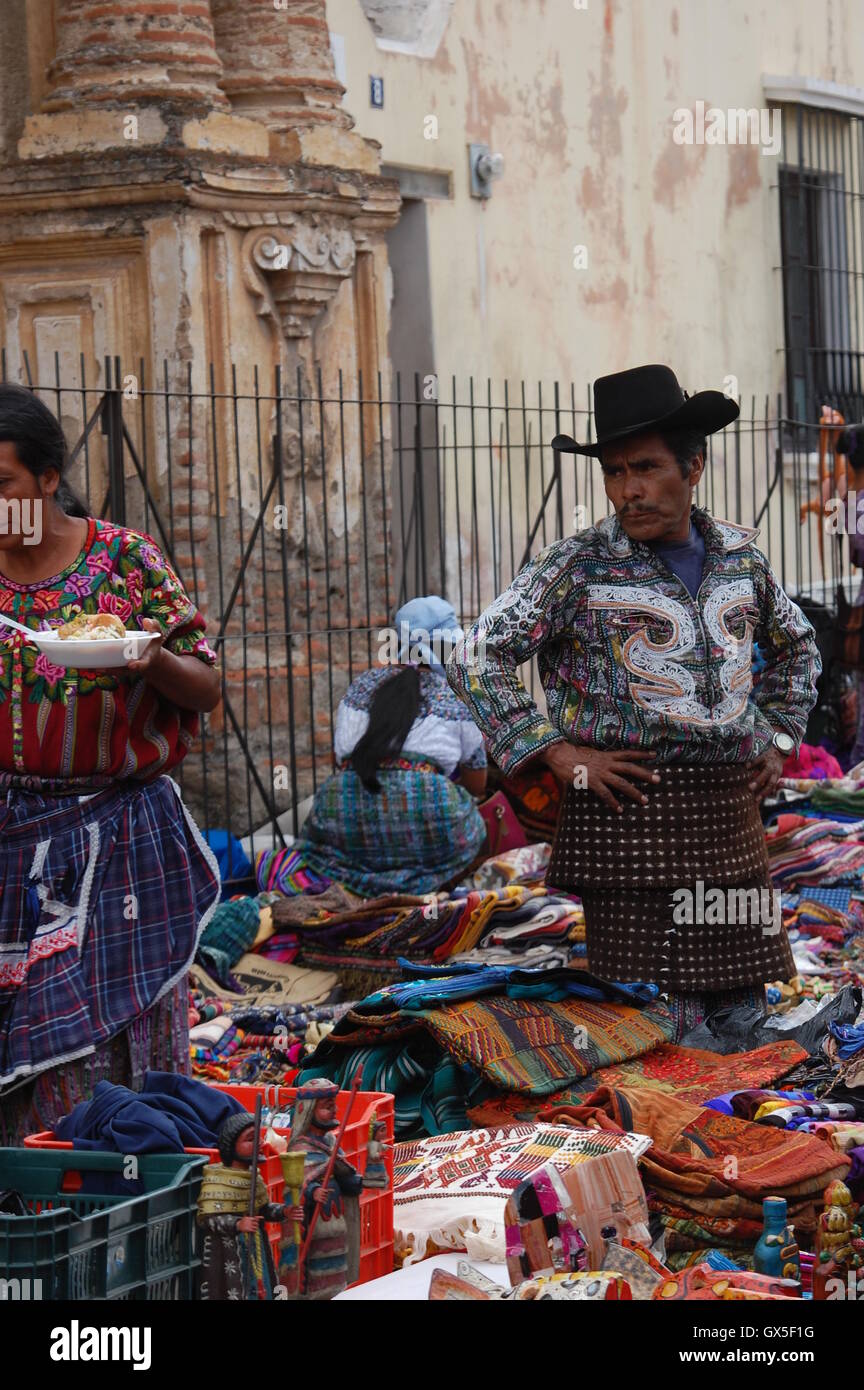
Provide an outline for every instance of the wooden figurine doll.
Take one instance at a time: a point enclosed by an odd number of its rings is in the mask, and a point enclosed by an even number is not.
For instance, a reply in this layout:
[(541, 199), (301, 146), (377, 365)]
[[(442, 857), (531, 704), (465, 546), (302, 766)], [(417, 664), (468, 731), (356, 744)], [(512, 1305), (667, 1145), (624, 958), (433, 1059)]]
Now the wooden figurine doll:
[(198, 1205), (198, 1222), (204, 1233), (202, 1285), (201, 1296), (204, 1300), (265, 1301), (273, 1299), (276, 1282), (269, 1242), (263, 1223), (291, 1219), (296, 1213), (282, 1204), (270, 1203), (263, 1179), (255, 1172), (255, 1215), (250, 1215), (251, 1171), (255, 1146), (255, 1120), (250, 1113), (232, 1115), (223, 1125), (219, 1135), (220, 1164), (209, 1164), (204, 1170)]
[(312, 1078), (297, 1090), (288, 1149), (289, 1154), (303, 1154), (304, 1168), (301, 1196), (303, 1242), (299, 1273), (301, 1298), (319, 1300), (330, 1299), (356, 1280), (359, 1267), (360, 1239), (359, 1196), (365, 1182), (337, 1146), (342, 1130), (336, 1118), (336, 1100), (340, 1088), (324, 1078)]
[(856, 1212), (849, 1189), (843, 1181), (835, 1180), (824, 1191), (825, 1208), (817, 1224), (813, 1273), (813, 1299), (818, 1301), (854, 1299), (864, 1296), (864, 1279), (859, 1286), (858, 1270), (862, 1264), (862, 1256), (856, 1248), (861, 1235), (861, 1227), (852, 1223)]
[(386, 1123), (378, 1119), (377, 1112), (373, 1112), (369, 1126), (369, 1136), (367, 1144), (367, 1159), (363, 1182), (365, 1188), (387, 1188), (389, 1181), (385, 1159), (390, 1146), (385, 1143)]

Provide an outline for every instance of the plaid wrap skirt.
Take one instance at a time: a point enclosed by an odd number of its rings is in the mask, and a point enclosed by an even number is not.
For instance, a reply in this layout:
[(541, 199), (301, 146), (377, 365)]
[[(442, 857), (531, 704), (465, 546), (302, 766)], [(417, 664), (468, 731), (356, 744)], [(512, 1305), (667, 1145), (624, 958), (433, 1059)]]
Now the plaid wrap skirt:
[(482, 848), (486, 837), (485, 823), (468, 791), (438, 772), (382, 767), (377, 774), (382, 791), (369, 793), (354, 770), (341, 770), (320, 787), (295, 848), (308, 866), (367, 898), (392, 893), (423, 894), (434, 891), (467, 869)]
[(165, 775), (148, 784), (121, 784), (89, 797), (50, 797), (30, 791), (9, 790), (0, 802), (0, 1088), (9, 1090), (52, 1067), (89, 1055), (145, 1013), (182, 980), (194, 956), (199, 938), (217, 903), (220, 889), (217, 862), (184, 806), (176, 784)]
[(624, 798), (620, 815), (588, 790), (569, 789), (564, 800), (546, 878), (547, 885), (580, 894), (585, 909), (587, 954), (591, 971), (611, 980), (656, 982), (662, 990), (690, 992), (727, 990), (771, 980), (786, 980), (794, 974), (792, 954), (780, 915), (779, 894), (771, 890), (765, 839), (757, 803), (748, 788), (753, 772), (746, 764), (688, 765), (659, 765), (660, 784), (644, 784), (647, 806)]

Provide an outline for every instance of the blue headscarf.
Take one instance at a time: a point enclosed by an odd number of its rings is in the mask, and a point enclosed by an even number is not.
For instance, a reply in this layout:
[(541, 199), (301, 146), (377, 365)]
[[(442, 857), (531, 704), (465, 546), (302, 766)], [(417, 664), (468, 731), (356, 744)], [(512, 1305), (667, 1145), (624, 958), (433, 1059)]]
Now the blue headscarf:
[(396, 634), (399, 645), (398, 659), (401, 663), (410, 661), (426, 664), (442, 672), (441, 655), (447, 656), (452, 648), (464, 635), (452, 605), (439, 595), (414, 598), (403, 605), (395, 615)]

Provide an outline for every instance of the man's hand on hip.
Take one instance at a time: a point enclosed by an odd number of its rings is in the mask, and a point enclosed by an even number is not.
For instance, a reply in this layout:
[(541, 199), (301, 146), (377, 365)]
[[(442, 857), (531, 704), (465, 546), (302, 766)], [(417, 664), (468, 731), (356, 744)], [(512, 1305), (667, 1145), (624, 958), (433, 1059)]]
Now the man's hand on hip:
[(567, 785), (585, 787), (619, 813), (623, 808), (616, 797), (622, 796), (646, 805), (648, 799), (639, 784), (645, 782), (658, 783), (661, 776), (654, 770), (655, 756), (652, 752), (617, 750), (602, 750), (561, 742), (550, 746), (545, 752), (542, 759), (558, 778)]
[(761, 757), (750, 764), (754, 777), (748, 785), (760, 802), (765, 798), (772, 795), (776, 792), (778, 784), (786, 758), (782, 752), (775, 748), (771, 748)]

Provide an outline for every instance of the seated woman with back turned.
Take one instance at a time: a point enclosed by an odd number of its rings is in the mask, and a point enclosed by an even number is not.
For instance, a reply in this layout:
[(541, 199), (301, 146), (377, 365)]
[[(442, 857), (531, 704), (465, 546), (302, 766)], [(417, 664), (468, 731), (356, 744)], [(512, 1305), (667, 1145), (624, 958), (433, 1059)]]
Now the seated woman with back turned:
[[(435, 653), (441, 640), (452, 641), (461, 634), (454, 611), (444, 599), (432, 596), (410, 601), (396, 613), (397, 633), (405, 635), (399, 651), (400, 665), (368, 669), (352, 683), (338, 708), (335, 735), (336, 774), (320, 787), (296, 848), (307, 866), (366, 898), (396, 892), (423, 894), (445, 886), (467, 870), (485, 844), (485, 825), (473, 799), (485, 791), (486, 758), (482, 736), (463, 703), (451, 691)], [(419, 656), (417, 663), (407, 664), (408, 654)]]

